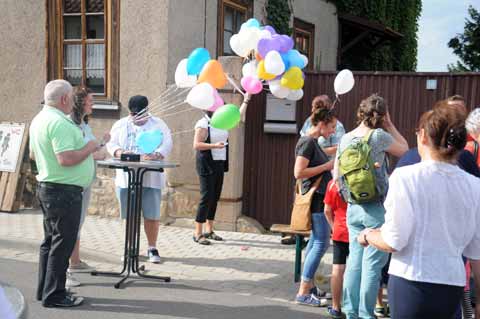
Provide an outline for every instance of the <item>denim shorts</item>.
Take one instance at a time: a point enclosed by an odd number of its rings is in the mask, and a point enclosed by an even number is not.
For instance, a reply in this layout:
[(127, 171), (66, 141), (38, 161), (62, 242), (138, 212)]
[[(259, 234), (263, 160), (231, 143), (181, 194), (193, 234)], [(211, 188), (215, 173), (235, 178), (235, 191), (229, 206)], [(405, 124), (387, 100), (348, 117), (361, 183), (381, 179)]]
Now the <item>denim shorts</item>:
[[(161, 191), (162, 189), (143, 187), (142, 198), (142, 210), (144, 219), (153, 220), (159, 220), (160, 218)], [(116, 194), (120, 204), (120, 208), (121, 218), (125, 219), (127, 215), (127, 199), (128, 189), (116, 187)]]

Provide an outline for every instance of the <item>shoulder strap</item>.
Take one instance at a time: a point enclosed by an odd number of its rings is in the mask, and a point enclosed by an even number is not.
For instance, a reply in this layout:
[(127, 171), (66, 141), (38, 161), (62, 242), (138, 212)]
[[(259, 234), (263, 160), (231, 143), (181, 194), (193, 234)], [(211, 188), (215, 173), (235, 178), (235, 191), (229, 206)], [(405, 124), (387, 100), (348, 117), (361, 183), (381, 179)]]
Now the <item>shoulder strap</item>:
[(205, 115), (204, 117), (207, 121), (207, 140), (206, 138), (205, 143), (211, 143), (210, 134), (211, 136), (210, 127), (210, 119), (209, 117)]
[(370, 130), (363, 138), (362, 141), (367, 143), (368, 144), (370, 140), (371, 136), (373, 133), (375, 129)]
[(475, 159), (476, 162), (478, 158), (478, 151), (479, 145), (477, 141), (475, 140), (473, 141), (474, 145), (474, 151), (473, 155)]
[(323, 172), (318, 179), (317, 177), (317, 179), (313, 184), (311, 188), (317, 190), (320, 185), (321, 181), (323, 177)]

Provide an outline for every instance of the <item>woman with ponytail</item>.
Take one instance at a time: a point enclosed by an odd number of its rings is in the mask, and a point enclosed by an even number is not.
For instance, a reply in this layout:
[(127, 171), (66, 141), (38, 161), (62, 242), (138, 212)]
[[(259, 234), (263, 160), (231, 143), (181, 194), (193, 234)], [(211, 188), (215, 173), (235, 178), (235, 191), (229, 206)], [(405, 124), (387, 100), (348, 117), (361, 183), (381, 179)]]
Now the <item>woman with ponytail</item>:
[(294, 174), (295, 178), (301, 181), (301, 190), (304, 195), (307, 192), (318, 182), (319, 184), (313, 196), (311, 205), (312, 221), (312, 228), (310, 238), (306, 250), (306, 254), (300, 286), (295, 301), (299, 304), (313, 306), (321, 306), (318, 291), (314, 284), (314, 276), (322, 258), (328, 248), (330, 239), (330, 228), (324, 213), (324, 199), (328, 182), (332, 179), (331, 172), (333, 166), (333, 162), (319, 145), (317, 141), (319, 137), (329, 138), (335, 131), (337, 121), (336, 117), (329, 107), (321, 107), (313, 110), (312, 114), (310, 117), (311, 125), (306, 134), (298, 140), (295, 151), (296, 157), (295, 161)]

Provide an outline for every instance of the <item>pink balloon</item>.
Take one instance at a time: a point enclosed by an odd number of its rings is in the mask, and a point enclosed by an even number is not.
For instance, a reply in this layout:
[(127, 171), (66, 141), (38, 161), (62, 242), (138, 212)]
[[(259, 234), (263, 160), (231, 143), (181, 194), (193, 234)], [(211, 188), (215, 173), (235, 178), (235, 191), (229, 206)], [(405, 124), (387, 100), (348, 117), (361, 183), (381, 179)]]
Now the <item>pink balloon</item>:
[(250, 76), (246, 76), (248, 77), (243, 77), (241, 80), (241, 84), (244, 89), (247, 93), (254, 94), (260, 93), (262, 91), (263, 87), (262, 82), (258, 79), (254, 77)]
[(225, 104), (223, 100), (220, 95), (219, 95), (217, 90), (214, 90), (214, 97), (215, 101), (213, 105), (208, 109), (206, 110), (208, 111), (215, 112), (217, 109)]

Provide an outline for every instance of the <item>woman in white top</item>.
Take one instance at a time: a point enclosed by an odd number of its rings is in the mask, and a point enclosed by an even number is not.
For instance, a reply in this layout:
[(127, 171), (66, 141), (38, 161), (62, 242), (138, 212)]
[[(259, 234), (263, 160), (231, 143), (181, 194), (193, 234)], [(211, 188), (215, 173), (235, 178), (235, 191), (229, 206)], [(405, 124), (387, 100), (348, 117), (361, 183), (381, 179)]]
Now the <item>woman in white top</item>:
[[(195, 126), (195, 133), (193, 146), (196, 151), (196, 169), (199, 176), (201, 197), (195, 221), (195, 231), (193, 236), (193, 240), (198, 243), (204, 245), (210, 245), (209, 239), (219, 241), (224, 240), (215, 233), (213, 228), (215, 215), (223, 184), (224, 173), (228, 171), (228, 131), (214, 128), (210, 126), (210, 122), (211, 112), (205, 112), (204, 117), (197, 122)], [(205, 232), (203, 232), (203, 224), (205, 224)]]
[[(396, 319), (409, 318), (452, 318), (460, 302), (465, 281), (465, 270), (462, 259), (462, 254), (471, 260), (472, 269), (476, 278), (477, 301), (480, 295), (480, 179), (461, 170), (456, 164), (457, 155), (464, 148), (466, 141), (465, 115), (458, 107), (449, 105), (445, 102), (441, 102), (432, 109), (421, 116), (417, 137), (418, 150), (422, 160), (417, 164), (396, 169), (390, 178), (389, 189), (385, 204), (386, 212), (385, 223), (380, 229), (365, 229), (356, 238), (361, 245), (371, 245), (379, 249), (393, 253), (389, 271), (390, 275), (388, 293), (392, 316)], [(476, 317), (480, 319), (480, 305), (477, 304)]]
[[(72, 112), (70, 116), (73, 122), (79, 127), (82, 132), (85, 142), (88, 142), (96, 139), (91, 128), (88, 124), (89, 115), (92, 115), (93, 101), (92, 91), (87, 88), (81, 87), (75, 87), (73, 96), (74, 100), (74, 104)], [(85, 219), (90, 201), (92, 184), (83, 190), (82, 209), (77, 241), (70, 259), (70, 264), (67, 275), (67, 286), (77, 286), (81, 284), (70, 274), (77, 272), (92, 272), (94, 269), (80, 259), (80, 231)], [(105, 153), (98, 151), (93, 154), (94, 160), (101, 160), (105, 158)], [(106, 132), (101, 143), (103, 144), (109, 141), (110, 137), (109, 133)], [(94, 173), (96, 176), (96, 171)]]

